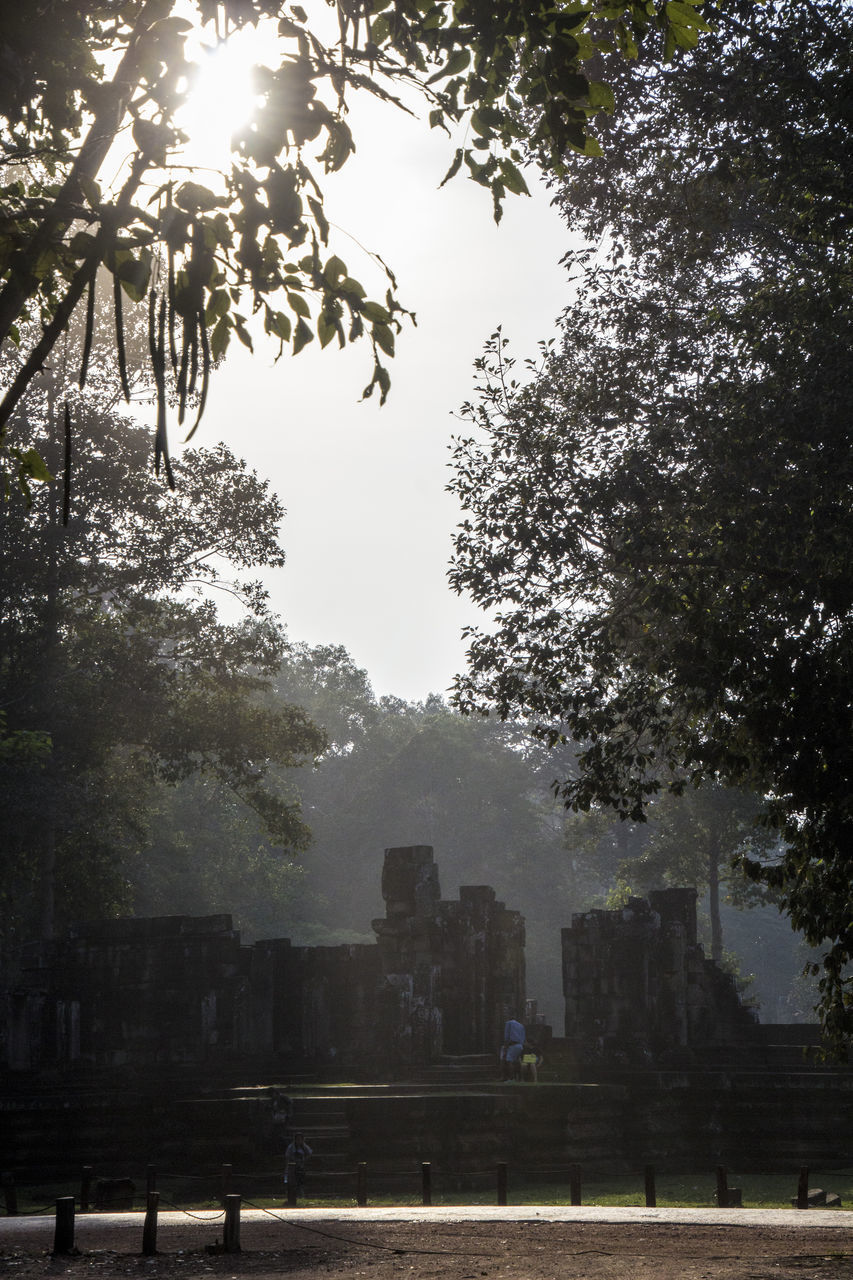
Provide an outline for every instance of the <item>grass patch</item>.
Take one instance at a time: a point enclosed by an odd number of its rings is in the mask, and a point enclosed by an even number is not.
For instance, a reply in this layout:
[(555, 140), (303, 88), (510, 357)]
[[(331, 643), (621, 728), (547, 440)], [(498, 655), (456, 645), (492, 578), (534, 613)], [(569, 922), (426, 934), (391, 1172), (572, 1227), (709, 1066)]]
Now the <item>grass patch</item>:
[[(790, 1208), (797, 1191), (797, 1175), (728, 1172), (728, 1187), (740, 1187), (746, 1208)], [(714, 1173), (659, 1174), (656, 1179), (657, 1207), (714, 1207), (716, 1184)], [(633, 1207), (645, 1205), (645, 1194), (642, 1174), (591, 1178), (582, 1182), (582, 1203), (588, 1205)], [(433, 1170), (432, 1202), (435, 1207), (459, 1205), (494, 1205), (496, 1201), (496, 1181), (490, 1177), (477, 1177), (475, 1185), (458, 1186), (458, 1181)], [(216, 1178), (172, 1183), (165, 1177), (159, 1180), (160, 1208), (178, 1207), (214, 1211), (222, 1208), (217, 1193), (211, 1190)], [(514, 1175), (509, 1170), (508, 1199), (510, 1205), (569, 1205), (568, 1182), (541, 1181)], [(53, 1184), (17, 1188), (19, 1213), (53, 1212), (57, 1197), (73, 1195), (79, 1199), (79, 1185)], [(414, 1175), (398, 1188), (383, 1188), (380, 1178), (368, 1184), (368, 1205), (412, 1207), (421, 1205), (420, 1178)], [(839, 1194), (843, 1207), (853, 1208), (853, 1168), (810, 1172), (810, 1186)], [(235, 1176), (233, 1190), (242, 1194), (244, 1206), (279, 1210), (285, 1208), (284, 1190), (270, 1194), (269, 1185), (254, 1195), (249, 1181)], [(355, 1207), (354, 1177), (342, 1176), (339, 1194), (318, 1196), (308, 1195), (299, 1201), (300, 1207), (319, 1208)], [(144, 1209), (144, 1192), (136, 1191), (135, 1208)]]

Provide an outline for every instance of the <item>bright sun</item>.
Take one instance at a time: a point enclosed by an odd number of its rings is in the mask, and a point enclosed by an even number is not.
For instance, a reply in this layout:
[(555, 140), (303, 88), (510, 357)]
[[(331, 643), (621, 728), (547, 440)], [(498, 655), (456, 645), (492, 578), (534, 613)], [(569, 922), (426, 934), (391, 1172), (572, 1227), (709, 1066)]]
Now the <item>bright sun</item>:
[(270, 32), (260, 23), (258, 28), (247, 26), (236, 32), (218, 46), (200, 48), (195, 56), (196, 70), (187, 100), (178, 117), (179, 126), (189, 139), (181, 154), (188, 165), (220, 171), (228, 168), (231, 135), (250, 117), (256, 101), (251, 72), (253, 66), (264, 61), (264, 53), (270, 50)]

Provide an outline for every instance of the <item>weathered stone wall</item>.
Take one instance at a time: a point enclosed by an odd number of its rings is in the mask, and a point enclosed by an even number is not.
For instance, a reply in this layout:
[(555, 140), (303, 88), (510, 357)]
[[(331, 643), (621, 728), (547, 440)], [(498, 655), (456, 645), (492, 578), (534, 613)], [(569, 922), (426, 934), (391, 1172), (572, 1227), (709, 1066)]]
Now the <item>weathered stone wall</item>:
[(462, 886), (459, 902), (441, 901), (437, 875), (429, 846), (386, 850), (382, 887), (387, 916), (372, 923), (378, 939), (387, 999), (397, 1001), (395, 1057), (412, 1064), (431, 1060), (441, 1053), (457, 1054), (493, 1052), (499, 1042), (506, 1012), (523, 1010), (525, 993), (524, 924), (519, 912), (508, 911), (489, 886)]
[(247, 985), (245, 953), (227, 915), (198, 918), (178, 917), (102, 921), (72, 929), (61, 939), (27, 945), (21, 950), (19, 983), (7, 996), (7, 1065), (14, 1070), (27, 1070), (85, 1062), (116, 1066), (204, 1061), (224, 1045), (239, 1042), (244, 1030)]
[(703, 1048), (746, 1041), (756, 1024), (755, 1014), (741, 1003), (733, 978), (708, 959), (697, 940), (695, 888), (674, 888), (651, 893), (648, 900), (632, 898), (622, 910), (598, 910), (572, 916), (572, 927), (562, 931), (563, 985), (565, 1004), (565, 1034), (581, 1062), (611, 1062), (636, 1065), (689, 1064)]
[(332, 1064), (339, 1060), (353, 1067), (368, 1067), (375, 1054), (375, 1021), (377, 1016), (380, 969), (377, 947), (366, 945), (294, 947), (285, 939), (259, 942), (246, 949), (249, 954), (249, 989), (252, 1011), (247, 1038), (235, 1047), (244, 1053), (272, 1055), (283, 1063)]
[(443, 1053), (472, 1054), (495, 1050), (506, 1010), (524, 1008), (524, 930), (522, 916), (505, 908), (489, 887), (463, 887), (459, 901), (442, 901), (431, 847), (386, 850), (382, 884), (387, 916), (374, 922), (378, 944), (294, 948), (286, 938), (243, 945), (228, 916), (112, 920), (76, 927), (60, 939), (27, 945), (21, 952), (18, 980), (3, 996), (5, 1032), (0, 1041), (0, 1064), (17, 1073), (83, 1066), (138, 1067), (230, 1064), (251, 1059), (279, 1063), (284, 1070), (338, 1066), (376, 1076), (428, 1063)]

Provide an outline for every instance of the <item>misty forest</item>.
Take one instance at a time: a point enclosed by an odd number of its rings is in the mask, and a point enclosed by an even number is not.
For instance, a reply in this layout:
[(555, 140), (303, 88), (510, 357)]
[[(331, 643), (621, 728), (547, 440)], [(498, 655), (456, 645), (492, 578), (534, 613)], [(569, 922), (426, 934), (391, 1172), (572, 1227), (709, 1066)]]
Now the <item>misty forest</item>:
[[(246, 940), (286, 937), (303, 944), (372, 941), (384, 848), (433, 845), (445, 895), (486, 883), (526, 920), (528, 993), (558, 1028), (561, 1008), (560, 933), (574, 914), (680, 884), (699, 890), (701, 940), (770, 1022), (821, 1020), (838, 1039), (850, 1033), (853, 618), (850, 531), (852, 13), (825, 0), (572, 6), (525, 0), (489, 10), (460, 2), (338, 4), (333, 32), (274, 0), (96, 0), (75, 6), (32, 0), (43, 20), (0, 16), (0, 484), (0, 969), (27, 940), (52, 937), (76, 920), (228, 912)], [(258, 475), (240, 459), (239, 439), (212, 440), (203, 417), (231, 343), (271, 343), (286, 354), (360, 343), (368, 354), (367, 396), (388, 397), (396, 343), (419, 341), (383, 260), (376, 298), (348, 272), (324, 198), (326, 176), (357, 160), (358, 93), (398, 110), (399, 96), (450, 135), (448, 179), (483, 186), (488, 219), (543, 173), (565, 226), (572, 300), (534, 362), (518, 361), (500, 329), (476, 352), (470, 401), (460, 409), (448, 481), (460, 505), (447, 586), (484, 608), (454, 687), (415, 702), (377, 694), (340, 636), (307, 645), (272, 608), (266, 583), (286, 560), (288, 477)], [(182, 165), (178, 112), (198, 32), (211, 39), (270, 22), (271, 65), (258, 72), (257, 116), (234, 133), (231, 168), (216, 181)], [(120, 135), (126, 154), (110, 187), (104, 165)]]

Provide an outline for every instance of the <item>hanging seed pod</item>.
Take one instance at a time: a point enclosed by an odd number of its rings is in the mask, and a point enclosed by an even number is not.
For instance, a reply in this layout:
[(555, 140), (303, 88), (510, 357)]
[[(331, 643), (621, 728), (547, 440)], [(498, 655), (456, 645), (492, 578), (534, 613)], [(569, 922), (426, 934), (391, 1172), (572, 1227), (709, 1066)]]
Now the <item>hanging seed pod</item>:
[(68, 525), (70, 516), (72, 460), (72, 423), (70, 407), (66, 399), (64, 411), (64, 455), (62, 523), (64, 527)]
[(188, 394), (192, 395), (195, 391), (198, 373), (198, 330), (195, 315), (191, 321), (190, 330), (190, 369), (188, 390)]
[[(175, 260), (174, 247), (170, 237), (167, 243), (167, 284), (169, 307), (168, 318), (170, 358), (172, 367), (173, 376), (177, 375), (178, 361), (175, 333), (176, 322), (175, 303), (176, 290), (175, 273)], [(166, 195), (166, 209), (172, 211), (173, 207), (172, 194), (172, 183), (168, 184)]]
[(157, 421), (155, 433), (155, 474), (159, 476), (162, 463), (170, 489), (175, 489), (175, 484), (169, 456), (166, 426), (166, 363), (165, 336), (167, 303), (166, 297), (160, 297), (159, 316), (156, 291), (152, 288), (149, 299), (149, 347), (157, 395)]
[(97, 260), (91, 264), (88, 285), (88, 294), (86, 310), (86, 323), (79, 379), (79, 388), (83, 389), (85, 385), (92, 345), (94, 325), (95, 299), (97, 268)]
[(202, 378), (199, 404), (196, 419), (186, 438), (186, 442), (192, 439), (199, 425), (205, 408), (209, 385), (211, 367), (212, 363), (209, 342), (204, 313), (200, 312), (198, 316), (198, 330), (200, 337), (202, 357)]
[(117, 359), (122, 391), (126, 403), (130, 403), (131, 396), (127, 368), (126, 352), (124, 336), (122, 288), (118, 274), (113, 272), (113, 292)]
[(175, 296), (176, 292), (174, 260), (174, 252), (170, 245), (168, 252), (168, 327), (170, 360), (174, 377), (177, 373), (178, 367), (178, 356), (175, 333), (176, 325)]
[(178, 420), (179, 426), (183, 424), (186, 408), (190, 344), (189, 337), (189, 323), (185, 318), (183, 324), (181, 357), (177, 383), (177, 388), (179, 404), (178, 411)]

